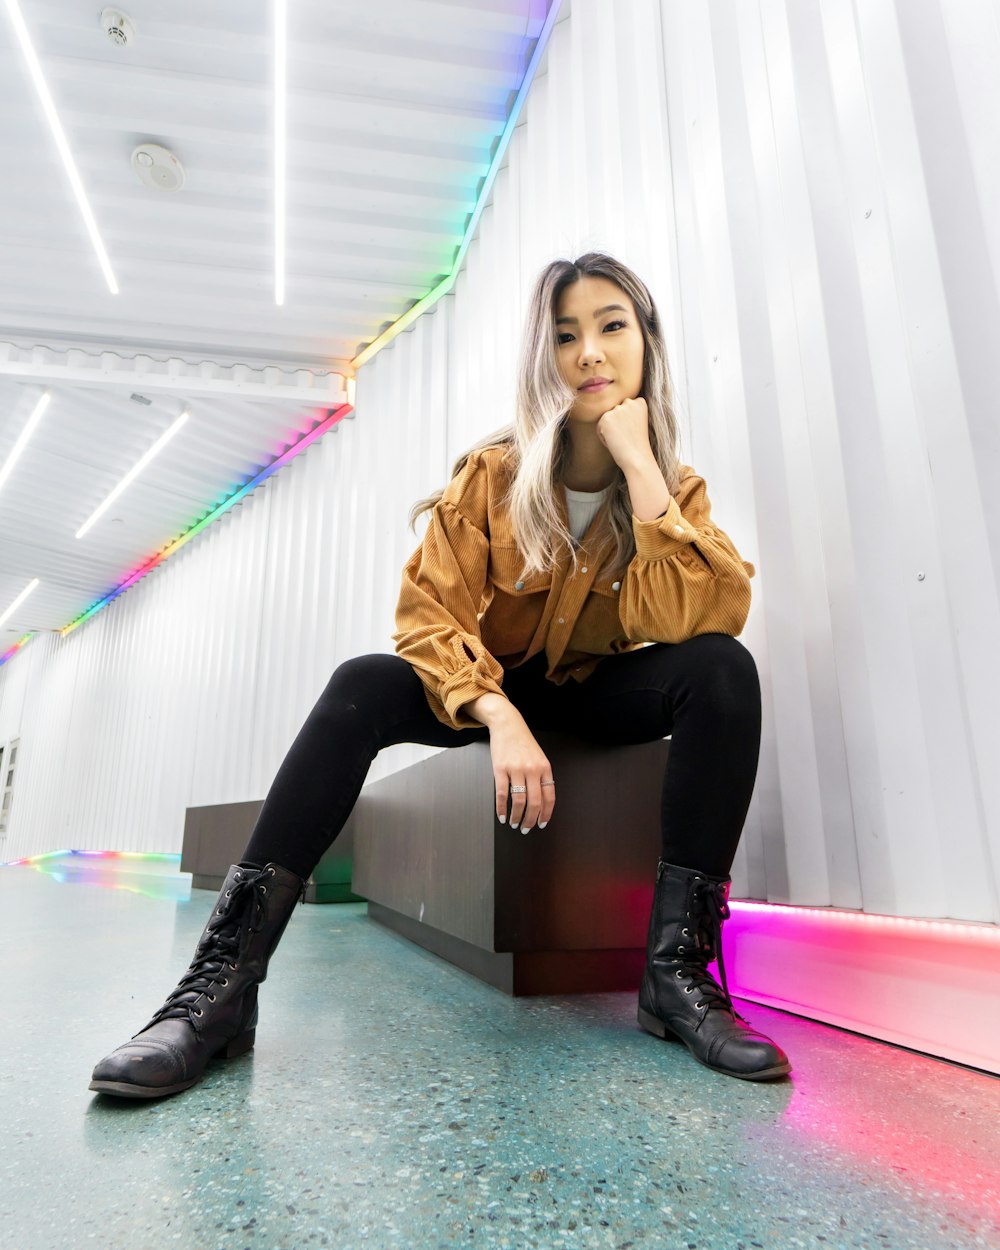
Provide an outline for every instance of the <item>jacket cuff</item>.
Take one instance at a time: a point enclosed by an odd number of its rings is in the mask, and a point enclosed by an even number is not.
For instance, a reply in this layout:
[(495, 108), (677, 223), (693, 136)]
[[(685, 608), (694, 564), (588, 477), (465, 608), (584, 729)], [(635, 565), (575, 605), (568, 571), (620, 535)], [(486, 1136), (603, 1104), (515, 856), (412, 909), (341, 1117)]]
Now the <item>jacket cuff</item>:
[(648, 561), (657, 561), (671, 557), (698, 537), (698, 531), (685, 520), (675, 499), (671, 498), (669, 506), (663, 516), (649, 521), (641, 521), (633, 514), (632, 519), (637, 555)]
[(475, 700), (483, 694), (494, 693), (507, 697), (499, 684), (476, 664), (454, 675), (441, 686), (439, 697), (444, 709), (456, 728), (483, 728), (482, 722), (461, 711), (462, 705)]

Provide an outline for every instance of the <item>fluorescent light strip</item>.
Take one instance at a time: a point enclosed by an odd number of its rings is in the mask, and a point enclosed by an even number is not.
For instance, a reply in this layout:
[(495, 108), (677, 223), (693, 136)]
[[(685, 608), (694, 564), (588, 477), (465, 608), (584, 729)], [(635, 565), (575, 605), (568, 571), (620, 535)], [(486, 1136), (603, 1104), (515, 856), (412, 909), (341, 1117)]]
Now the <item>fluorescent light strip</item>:
[(472, 213), (449, 274), (357, 355), (350, 363), (355, 369), (366, 362), (442, 297), (450, 291), (456, 279), (491, 190), (537, 68), (562, 5), (562, 0), (553, 0), (504, 129), (498, 142), (496, 151), (485, 177), (476, 205)]
[(118, 295), (119, 289), (77, 169), (33, 46), (17, 0), (4, 0), (16, 32), (22, 51), (65, 168), (68, 177), (110, 291)]
[(35, 577), (28, 585), (15, 599), (0, 618), (0, 627), (20, 605), (34, 590), (40, 583), (39, 579)]
[(249, 480), (155, 557), (141, 566), (131, 574), (108, 595), (94, 604), (59, 632), (66, 636), (167, 559), (207, 526), (213, 522), (284, 465), (306, 450), (312, 443), (354, 410), (350, 404), (344, 404), (333, 410), (329, 416), (253, 478)]
[(0, 490), (19, 458), (47, 407), (51, 397), (47, 390), (40, 397), (0, 471)]
[(285, 296), (286, 179), (286, 129), (287, 107), (286, 95), (287, 65), (286, 0), (274, 0), (274, 42), (275, 74), (274, 91), (275, 127), (274, 131), (275, 241), (275, 303), (283, 307)]
[(172, 438), (189, 418), (190, 412), (185, 410), (167, 430), (140, 459), (78, 530), (75, 536), (78, 539), (84, 536), (92, 526), (107, 509), (122, 493), (135, 478)]

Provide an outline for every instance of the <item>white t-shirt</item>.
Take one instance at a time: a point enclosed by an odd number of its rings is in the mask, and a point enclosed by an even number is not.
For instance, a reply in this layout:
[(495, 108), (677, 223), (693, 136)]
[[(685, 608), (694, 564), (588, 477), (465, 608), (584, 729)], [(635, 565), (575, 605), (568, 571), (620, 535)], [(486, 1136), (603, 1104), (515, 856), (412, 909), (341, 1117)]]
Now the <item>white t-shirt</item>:
[(565, 488), (567, 500), (570, 530), (575, 540), (580, 541), (588, 529), (594, 517), (607, 497), (612, 487), (610, 486), (601, 491), (595, 492), (576, 491)]

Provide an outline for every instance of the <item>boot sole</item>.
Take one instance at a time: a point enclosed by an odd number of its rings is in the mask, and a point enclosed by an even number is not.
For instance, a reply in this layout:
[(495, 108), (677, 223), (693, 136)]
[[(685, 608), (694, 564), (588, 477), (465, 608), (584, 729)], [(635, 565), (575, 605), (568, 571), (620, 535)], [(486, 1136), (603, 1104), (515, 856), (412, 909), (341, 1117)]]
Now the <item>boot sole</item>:
[(772, 1079), (786, 1075), (791, 1072), (791, 1064), (787, 1062), (754, 1072), (742, 1073), (713, 1065), (700, 1058), (687, 1044), (683, 1038), (658, 1018), (639, 1007), (637, 1016), (639, 1025), (648, 1032), (664, 1040), (671, 1039), (679, 1041), (684, 1044), (695, 1059), (709, 1070), (746, 1080), (761, 1080)]
[[(87, 1088), (95, 1091), (133, 1099), (148, 1099), (170, 1095), (190, 1088), (201, 1080), (204, 1073), (201, 1073), (193, 1079), (168, 1086), (143, 1086), (130, 1083), (105, 1080), (92, 1080)], [(255, 1030), (250, 1030), (229, 1042), (212, 1057), (213, 1059), (224, 1058), (228, 1059), (238, 1057), (253, 1048), (255, 1039)]]

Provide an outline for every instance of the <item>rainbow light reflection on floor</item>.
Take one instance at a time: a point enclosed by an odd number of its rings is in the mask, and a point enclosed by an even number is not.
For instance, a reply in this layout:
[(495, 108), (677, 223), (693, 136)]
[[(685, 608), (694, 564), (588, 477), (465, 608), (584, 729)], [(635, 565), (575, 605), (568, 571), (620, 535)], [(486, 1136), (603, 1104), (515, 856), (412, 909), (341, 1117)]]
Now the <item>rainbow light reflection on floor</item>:
[(0, 867), (29, 867), (63, 884), (86, 884), (121, 890), (156, 899), (183, 900), (191, 896), (191, 876), (178, 871), (181, 857), (180, 853), (168, 853), (61, 849), (0, 864)]

